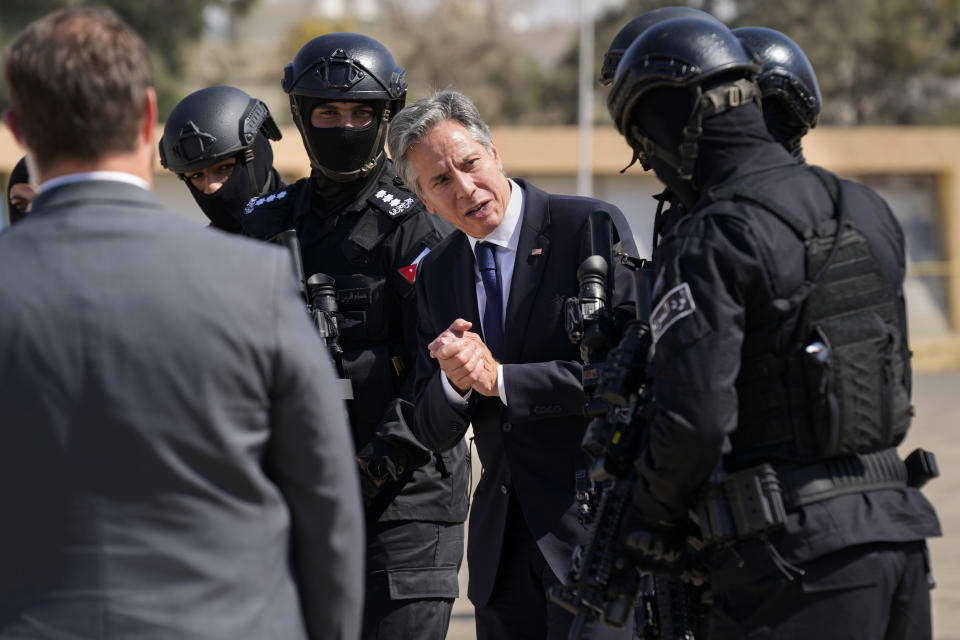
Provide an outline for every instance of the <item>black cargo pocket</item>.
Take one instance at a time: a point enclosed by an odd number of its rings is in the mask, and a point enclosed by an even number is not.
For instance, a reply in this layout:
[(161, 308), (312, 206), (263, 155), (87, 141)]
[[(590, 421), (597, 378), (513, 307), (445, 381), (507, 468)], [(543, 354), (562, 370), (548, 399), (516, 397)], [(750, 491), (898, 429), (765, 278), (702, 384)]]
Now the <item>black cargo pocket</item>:
[(387, 569), (387, 575), (390, 599), (395, 600), (430, 598), (445, 598), (454, 599), (459, 596), (458, 569), (455, 565), (441, 567), (424, 567), (397, 569)]
[[(903, 368), (897, 332), (874, 313), (866, 313), (857, 318), (840, 318), (820, 324), (815, 329), (825, 348), (822, 364), (808, 352), (805, 357), (810, 373), (807, 382), (814, 415), (813, 430), (821, 455), (827, 457), (872, 451), (891, 446), (896, 435), (905, 433), (909, 420), (909, 402), (902, 382)], [(819, 382), (814, 370), (819, 364)]]
[(387, 336), (385, 311), (384, 310), (384, 279), (358, 274), (334, 275), (338, 307), (341, 317), (341, 338), (345, 341), (369, 342), (385, 340)]
[(835, 455), (840, 448), (841, 432), (834, 367), (835, 356), (829, 339), (820, 326), (815, 326), (813, 333), (802, 354), (802, 368), (811, 421), (813, 439), (817, 449), (822, 455), (829, 456)]
[(840, 570), (829, 563), (819, 562), (805, 566), (806, 574), (798, 578), (801, 592), (809, 594), (838, 594), (855, 590), (877, 588), (879, 584), (878, 577), (880, 568), (869, 554), (866, 558), (859, 559)]
[(888, 337), (887, 349), (884, 355), (884, 394), (882, 400), (886, 414), (887, 432), (885, 440), (891, 445), (899, 444), (905, 436), (911, 420), (911, 408), (909, 394), (904, 379), (904, 375), (906, 364), (904, 360), (900, 332), (888, 326)]

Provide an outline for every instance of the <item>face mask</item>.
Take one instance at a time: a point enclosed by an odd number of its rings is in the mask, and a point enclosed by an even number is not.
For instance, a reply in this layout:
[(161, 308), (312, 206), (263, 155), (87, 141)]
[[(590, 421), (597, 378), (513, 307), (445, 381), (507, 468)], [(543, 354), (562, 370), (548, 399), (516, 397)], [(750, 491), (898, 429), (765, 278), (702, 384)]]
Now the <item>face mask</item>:
[(690, 181), (680, 179), (677, 174), (677, 169), (657, 156), (649, 156), (648, 161), (650, 166), (661, 182), (671, 191), (677, 199), (689, 208), (693, 206), (699, 199), (699, 195), (693, 185)]
[(229, 179), (215, 192), (211, 194), (205, 194), (190, 182), (186, 181), (187, 186), (198, 205), (215, 227), (230, 232), (239, 233), (241, 229), (239, 220), (247, 203), (253, 195), (250, 185), (249, 174), (243, 162), (238, 162)]
[(253, 145), (254, 161), (254, 171), (257, 181), (256, 190), (252, 187), (247, 166), (242, 159), (242, 154), (238, 158), (238, 162), (229, 179), (214, 194), (206, 194), (195, 188), (188, 180), (186, 183), (195, 201), (214, 226), (223, 230), (237, 233), (241, 232), (240, 218), (251, 197), (263, 194), (265, 186), (272, 169), (273, 153), (268, 140), (263, 135), (258, 135)]
[[(344, 173), (358, 170), (369, 160), (376, 156), (380, 149), (376, 148), (378, 136), (379, 122), (375, 121), (366, 127), (359, 129), (340, 127), (323, 129), (311, 127), (307, 133), (314, 154), (321, 166), (339, 173)], [(382, 139), (380, 145), (382, 150)]]
[(310, 125), (310, 114), (316, 106), (330, 101), (321, 99), (301, 101), (301, 117), (304, 128), (303, 136), (314, 161), (322, 168), (325, 177), (337, 180), (354, 180), (360, 178), (360, 174), (338, 176), (325, 173), (346, 174), (357, 172), (365, 165), (377, 159), (383, 150), (385, 139), (385, 124), (382, 120), (385, 106), (381, 100), (368, 103), (375, 107), (373, 121), (364, 128), (333, 127), (329, 128), (317, 128)]

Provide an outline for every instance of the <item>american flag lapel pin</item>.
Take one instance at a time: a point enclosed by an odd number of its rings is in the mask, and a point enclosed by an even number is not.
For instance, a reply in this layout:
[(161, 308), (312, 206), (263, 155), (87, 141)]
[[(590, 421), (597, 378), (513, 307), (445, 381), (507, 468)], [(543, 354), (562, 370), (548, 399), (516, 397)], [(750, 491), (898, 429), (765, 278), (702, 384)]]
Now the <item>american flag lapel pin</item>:
[(544, 249), (540, 248), (536, 248), (531, 251), (530, 255), (533, 256), (537, 256), (542, 255)]

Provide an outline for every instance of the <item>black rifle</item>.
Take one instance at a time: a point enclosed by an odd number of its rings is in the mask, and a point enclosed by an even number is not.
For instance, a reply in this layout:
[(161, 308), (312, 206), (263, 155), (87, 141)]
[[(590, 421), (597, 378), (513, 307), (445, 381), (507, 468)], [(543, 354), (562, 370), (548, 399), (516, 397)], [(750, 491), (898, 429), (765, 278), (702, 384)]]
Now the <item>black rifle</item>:
[[(587, 394), (586, 416), (591, 419), (581, 445), (593, 460), (587, 488), (577, 490), (579, 517), (584, 525), (594, 524), (593, 536), (586, 547), (576, 547), (566, 583), (550, 590), (551, 599), (575, 615), (568, 638), (578, 640), (586, 626), (597, 621), (619, 630), (629, 624), (631, 613), (637, 612), (637, 636), (647, 639), (693, 639), (697, 622), (691, 614), (700, 598), (684, 583), (666, 576), (680, 556), (684, 535), (639, 527), (633, 518), (632, 493), (636, 478), (633, 464), (640, 450), (651, 403), (647, 364), (652, 343), (649, 327), (651, 265), (646, 261), (623, 255), (614, 256), (612, 248), (613, 226), (607, 213), (597, 212), (591, 215), (591, 254), (578, 269), (579, 297), (567, 301), (567, 330), (572, 341), (580, 343), (584, 369), (584, 387)], [(637, 317), (627, 324), (613, 350), (617, 328), (609, 304), (613, 291), (613, 267), (616, 261), (632, 269), (637, 302)]]
[(304, 271), (299, 241), (295, 230), (290, 229), (271, 237), (267, 240), (287, 248), (291, 257), (294, 273), (309, 314), (326, 345), (336, 368), (342, 389), (342, 397), (348, 400), (353, 398), (351, 381), (345, 376), (343, 361), (343, 350), (339, 342), (339, 323), (337, 314), (338, 310), (334, 278), (322, 273), (313, 274), (307, 279)]

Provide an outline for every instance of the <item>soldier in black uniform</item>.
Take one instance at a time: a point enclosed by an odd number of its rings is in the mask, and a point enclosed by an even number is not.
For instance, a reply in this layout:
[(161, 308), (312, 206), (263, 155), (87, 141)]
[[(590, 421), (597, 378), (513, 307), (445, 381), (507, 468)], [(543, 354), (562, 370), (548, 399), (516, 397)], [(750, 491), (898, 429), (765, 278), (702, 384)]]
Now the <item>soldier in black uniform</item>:
[(930, 638), (930, 581), (925, 538), (941, 534), (934, 510), (917, 488), (933, 472), (902, 463), (896, 451), (909, 425), (911, 379), (902, 284), (905, 270), (903, 231), (885, 202), (870, 189), (799, 162), (770, 136), (759, 107), (758, 64), (725, 26), (694, 18), (676, 18), (651, 26), (629, 47), (619, 65), (608, 104), (617, 127), (643, 161), (682, 199), (687, 210), (667, 224), (657, 260), (652, 313), (654, 400), (646, 441), (636, 462), (635, 506), (645, 521), (678, 521), (693, 510), (711, 552), (712, 638)]
[(805, 161), (801, 143), (802, 139), (817, 123), (822, 107), (822, 98), (814, 70), (803, 50), (791, 39), (781, 32), (766, 27), (742, 27), (732, 31), (751, 53), (759, 57), (762, 67), (757, 83), (761, 91), (763, 116), (768, 129), (774, 138), (801, 161)]
[(30, 182), (30, 177), (27, 165), (26, 157), (22, 157), (12, 169), (8, 179), (7, 188), (7, 209), (10, 225), (15, 224), (25, 217), (35, 196), (35, 191)]
[(284, 70), (283, 88), (290, 96), (292, 113), (311, 161), (312, 174), (283, 190), (250, 202), (242, 219), (245, 232), (264, 239), (293, 227), (298, 233), (306, 276), (319, 273), (334, 277), (340, 320), (343, 371), (352, 384), (353, 398), (348, 405), (367, 511), (368, 536), (366, 605), (363, 638), (443, 639), (446, 633), (453, 601), (458, 594), (457, 574), (463, 551), (463, 523), (467, 514), (469, 456), (465, 443), (443, 454), (432, 454), (415, 439), (409, 427), (416, 344), (416, 302), (413, 284), (419, 260), (451, 230), (448, 224), (429, 214), (397, 176), (383, 149), (388, 123), (406, 101), (405, 73), (386, 48), (374, 39), (354, 33), (330, 33), (307, 42)]
[(281, 134), (266, 105), (239, 89), (227, 86), (214, 86), (197, 91), (182, 99), (168, 115), (159, 147), (161, 165), (180, 177), (213, 227), (233, 233), (241, 233), (240, 217), (251, 198), (281, 189), (284, 185), (278, 173), (273, 167), (273, 154), (269, 140), (280, 140)]

